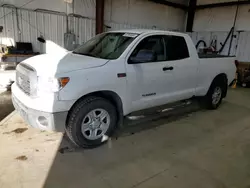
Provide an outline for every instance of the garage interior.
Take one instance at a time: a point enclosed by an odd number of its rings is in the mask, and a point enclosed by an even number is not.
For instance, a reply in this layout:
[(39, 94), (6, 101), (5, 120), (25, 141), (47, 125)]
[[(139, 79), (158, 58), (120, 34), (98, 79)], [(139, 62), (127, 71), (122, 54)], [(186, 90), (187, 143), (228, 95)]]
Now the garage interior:
[[(76, 0), (2, 0), (0, 5), (0, 43), (1, 47), (0, 78), (0, 187), (44, 187), (48, 188), (59, 187), (93, 187), (110, 188), (171, 187), (182, 188), (186, 187), (213, 188), (250, 188), (250, 182), (250, 92), (249, 88), (250, 78), (250, 0), (244, 0)], [(168, 30), (189, 33), (198, 51), (203, 51), (207, 53), (236, 56), (237, 64), (237, 83), (229, 91), (228, 97), (223, 101), (223, 105), (216, 111), (208, 111), (200, 108), (196, 103), (174, 110), (170, 113), (157, 119), (142, 122), (128, 126), (124, 126), (121, 132), (101, 147), (90, 150), (79, 149), (73, 146), (64, 134), (41, 131), (28, 127), (14, 110), (11, 100), (11, 91), (8, 91), (10, 86), (15, 80), (15, 68), (18, 63), (30, 57), (45, 53), (56, 53), (64, 49), (71, 50), (82, 44), (99, 33), (122, 29), (151, 29)]]

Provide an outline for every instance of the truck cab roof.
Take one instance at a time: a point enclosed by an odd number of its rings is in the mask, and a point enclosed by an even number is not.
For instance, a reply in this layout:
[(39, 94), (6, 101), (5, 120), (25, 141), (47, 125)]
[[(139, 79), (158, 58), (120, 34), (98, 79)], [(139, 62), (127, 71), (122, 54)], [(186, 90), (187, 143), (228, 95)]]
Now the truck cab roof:
[(171, 35), (183, 36), (187, 36), (187, 34), (179, 32), (170, 31), (162, 30), (146, 29), (123, 29), (125, 30), (120, 30), (108, 31), (111, 32), (118, 33), (116, 32), (123, 33), (128, 33), (143, 34), (149, 34), (153, 33), (151, 34), (163, 33)]

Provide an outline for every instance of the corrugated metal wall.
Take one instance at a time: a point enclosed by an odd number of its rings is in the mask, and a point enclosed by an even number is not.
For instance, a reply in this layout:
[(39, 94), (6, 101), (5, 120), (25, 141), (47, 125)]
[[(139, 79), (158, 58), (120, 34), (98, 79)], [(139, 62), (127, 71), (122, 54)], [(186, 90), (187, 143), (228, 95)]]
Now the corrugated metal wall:
[[(229, 31), (233, 25), (236, 13), (237, 6), (236, 5), (234, 6), (230, 6), (213, 8), (209, 8), (196, 11), (193, 30), (196, 31)], [(238, 13), (235, 27), (237, 31), (242, 30), (246, 31), (250, 31), (250, 5), (240, 5), (238, 11)], [(197, 3), (199, 5), (210, 4), (226, 2), (237, 2), (237, 0), (198, 0)]]
[[(105, 21), (110, 22), (127, 25), (141, 25), (144, 27), (150, 28), (154, 27), (173, 30), (184, 31), (185, 26), (186, 14), (184, 10), (179, 9), (148, 1), (149, 0), (105, 0), (105, 12), (104, 10)], [(74, 0), (72, 4), (68, 4), (61, 0), (36, 0), (29, 3), (28, 4), (29, 0), (1, 0), (0, 5), (5, 4), (11, 4), (18, 7), (26, 8), (30, 10), (43, 9), (61, 12), (69, 14), (73, 13), (89, 19), (95, 19), (95, 12), (96, 0)], [(169, 1), (185, 4), (187, 4), (188, 0), (171, 0)], [(26, 5), (23, 7), (21, 6)]]
[[(210, 9), (198, 10), (195, 15), (193, 31), (229, 31), (233, 25), (235, 17), (236, 11), (237, 6), (231, 6), (227, 7), (223, 7), (215, 8)], [(238, 30), (250, 31), (250, 23), (249, 25), (250, 19), (250, 5), (241, 5), (243, 6), (239, 6), (238, 16), (237, 16), (235, 28)]]
[[(66, 15), (60, 15), (45, 13), (38, 12), (21, 9), (19, 9), (16, 13), (16, 9), (0, 7), (0, 25), (4, 27), (3, 31), (0, 35), (0, 39), (7, 38), (3, 42), (3, 40), (0, 41), (2, 44), (7, 42), (8, 44), (14, 40), (16, 42), (20, 41), (23, 42), (31, 42), (33, 45), (34, 51), (41, 52), (41, 44), (37, 41), (37, 37), (41, 35), (45, 37), (45, 39), (50, 40), (63, 47), (64, 45), (64, 33), (66, 33)], [(81, 18), (69, 17), (69, 30), (77, 35), (77, 39), (76, 43), (81, 44), (89, 39), (95, 35), (95, 22), (93, 19)]]
[(82, 44), (94, 36), (95, 36), (95, 27), (96, 23), (95, 20), (91, 19), (83, 18), (69, 17), (69, 28), (70, 32), (74, 33), (76, 36), (76, 43), (78, 44)]
[[(41, 46), (37, 39), (42, 34), (46, 39), (54, 42), (61, 46), (64, 46), (64, 34), (66, 31), (66, 16), (32, 11), (30, 10), (20, 9), (16, 12), (14, 8), (0, 7), (0, 25), (5, 27), (0, 36), (0, 43), (6, 43), (11, 44), (17, 41), (26, 42), (31, 42), (35, 51), (41, 52)], [(212, 38), (217, 37), (217, 47), (220, 48), (220, 43), (223, 43), (231, 27), (233, 18), (231, 13), (234, 8), (229, 6), (228, 9), (223, 11), (218, 9), (219, 8), (203, 10), (207, 12), (201, 12), (196, 14), (196, 18), (193, 29), (197, 31), (191, 34), (191, 35), (195, 44), (201, 39), (206, 41), (209, 46)], [(161, 7), (155, 9), (158, 11), (164, 11), (168, 16), (164, 20), (165, 24), (157, 24), (153, 23), (154, 17), (151, 21), (144, 18), (147, 22), (140, 24), (135, 24), (143, 18), (136, 18), (136, 12), (132, 12), (130, 17), (135, 19), (132, 23), (126, 18), (122, 18), (122, 13), (120, 12), (118, 20), (122, 22), (116, 22), (119, 11), (115, 14), (113, 9), (119, 5), (119, 1), (111, 6), (111, 10), (110, 12), (106, 6), (107, 13), (106, 18), (110, 15), (111, 22), (108, 18), (105, 22), (106, 30), (115, 30), (133, 28), (161, 29), (176, 30), (181, 30), (184, 26), (184, 13), (181, 13), (178, 18), (177, 14), (180, 10), (167, 7), (160, 5)], [(83, 18), (69, 17), (69, 31), (70, 31), (76, 34), (76, 43), (81, 44), (95, 35), (95, 20), (90, 18)], [(246, 31), (241, 33), (235, 32), (236, 38), (234, 38), (231, 53), (231, 55), (237, 55), (238, 60), (250, 62), (250, 54), (248, 49), (250, 49), (250, 32)], [(248, 15), (250, 7), (245, 5), (240, 7), (239, 16), (236, 24), (236, 28), (240, 28), (246, 30), (250, 30), (250, 25), (248, 21), (250, 19)], [(94, 0), (88, 0), (82, 4), (79, 2), (85, 0), (77, 0), (75, 5), (80, 6), (88, 7), (92, 10), (91, 14), (93, 14), (93, 9)], [(223, 50), (223, 54), (228, 54), (229, 41)], [(133, 5), (137, 6), (141, 5), (139, 0), (136, 5), (134, 0), (127, 0)], [(200, 0), (199, 3), (202, 4), (206, 0)], [(219, 18), (215, 13), (216, 11), (219, 15)], [(223, 20), (229, 20), (224, 23)], [(208, 1), (204, 4), (212, 2)], [(123, 7), (120, 7), (124, 12)], [(132, 6), (128, 4), (125, 6)], [(130, 13), (129, 10), (126, 15)], [(154, 16), (158, 14), (148, 16)], [(171, 22), (177, 22), (174, 24)]]
[[(222, 44), (224, 43), (227, 37), (228, 33), (229, 32), (193, 32), (192, 34), (191, 32), (191, 37), (195, 45), (199, 42), (198, 41), (202, 40), (206, 42), (208, 48), (211, 44), (212, 40), (216, 40), (217, 52), (220, 48), (221, 49)], [(234, 32), (235, 38), (233, 38), (230, 54), (231, 55), (236, 55), (238, 43), (239, 34)], [(229, 39), (226, 44), (222, 52), (220, 53), (223, 55), (228, 55), (229, 51), (229, 49), (230, 39)]]
[(238, 45), (237, 52), (237, 59), (240, 61), (245, 62), (249, 62), (250, 64), (250, 32), (241, 32), (239, 35)]
[[(41, 35), (46, 38), (44, 39), (50, 40), (63, 47), (64, 47), (64, 34), (67, 30), (67, 21), (66, 14), (59, 14), (40, 12), (24, 9), (18, 9), (7, 7), (0, 7), (0, 23), (4, 28), (3, 32), (0, 35), (0, 43), (8, 43), (8, 44), (20, 41), (21, 42), (31, 42), (33, 45), (34, 51), (38, 52), (42, 52), (44, 51), (41, 45), (36, 39)], [(141, 0), (137, 1), (133, 0), (126, 0), (127, 6), (136, 6), (133, 8), (129, 8), (130, 12), (122, 7), (119, 8), (123, 10), (117, 12), (117, 7), (122, 5), (122, 1), (107, 0), (105, 17), (110, 19), (106, 19), (105, 24), (107, 26), (106, 30), (115, 30), (129, 28), (165, 29), (182, 31), (184, 26), (185, 18), (184, 11), (165, 6), (152, 3), (147, 4), (140, 7), (141, 3), (146, 1)], [(77, 17), (69, 16), (69, 31), (76, 35), (76, 44), (82, 44), (95, 35), (95, 21), (93, 18)], [(70, 7), (75, 10), (74, 13), (80, 14), (80, 7), (84, 6), (87, 11), (88, 6), (93, 17), (94, 14), (93, 8), (95, 4), (94, 0), (76, 0), (72, 6), (77, 6), (75, 7)], [(153, 9), (148, 5), (154, 5), (156, 9), (153, 14), (148, 14), (148, 8)], [(159, 19), (156, 15), (160, 16), (163, 12), (165, 16), (165, 19)], [(123, 17), (123, 11), (131, 17)], [(136, 15), (137, 9), (144, 12)], [(162, 23), (156, 23), (155, 20), (161, 20)], [(137, 17), (142, 14), (146, 17)], [(110, 1), (111, 5), (109, 8), (108, 1)], [(90, 13), (83, 13), (91, 16)], [(111, 10), (109, 12), (107, 7)]]
[[(210, 45), (211, 38), (215, 35), (218, 39), (218, 47), (220, 47), (220, 42), (223, 43), (228, 33), (233, 26), (236, 13), (237, 6), (228, 6), (226, 7), (222, 7), (206, 9), (198, 10), (195, 15), (193, 29), (195, 32), (191, 35), (195, 43), (197, 40), (201, 39), (205, 40)], [(233, 39), (231, 55), (236, 55), (239, 61), (250, 62), (250, 57), (249, 53), (250, 47), (250, 5), (240, 5), (238, 11), (235, 27), (235, 31), (237, 31), (233, 34), (237, 37)], [(238, 1), (236, 0), (198, 0), (196, 4), (200, 5), (227, 2)], [(229, 46), (229, 40), (225, 48), (223, 54), (227, 54)]]
[(164, 29), (176, 30), (180, 31), (184, 31), (186, 18), (186, 12), (183, 10), (160, 4), (155, 3), (145, 0), (105, 0), (105, 20), (108, 22), (123, 24), (126, 26), (136, 26), (150, 28), (154, 27)]
[[(0, 33), (1, 42), (8, 43), (10, 46), (14, 41), (15, 39), (15, 42), (18, 38), (17, 24), (16, 15), (14, 12), (15, 11), (11, 12), (15, 9), (0, 8), (0, 25), (3, 26), (3, 31), (4, 32)], [(11, 40), (12, 39), (14, 40)]]
[(63, 1), (65, 0), (36, 0), (32, 1), (28, 0), (0, 0), (0, 5), (6, 4), (10, 4), (19, 7), (25, 8), (30, 10), (43, 9), (71, 14), (72, 13), (78, 14), (85, 17), (91, 18), (95, 19), (95, 4), (96, 0), (74, 0), (72, 4), (68, 4)]
[[(7, 44), (9, 45), (15, 42), (31, 42), (33, 45), (34, 51), (38, 52), (42, 52), (41, 44), (37, 40), (38, 37), (42, 35), (45, 39), (50, 40), (63, 47), (64, 47), (64, 33), (66, 33), (66, 15), (61, 15), (53, 14), (38, 12), (22, 9), (17, 10), (12, 8), (0, 7), (0, 25), (4, 26), (3, 32), (0, 35), (0, 44)], [(69, 31), (76, 35), (76, 43), (81, 44), (85, 42), (95, 35), (95, 20), (86, 18), (77, 17), (69, 16)], [(106, 31), (113, 30), (138, 28), (153, 29), (165, 29), (163, 28), (152, 27), (147, 25), (124, 24), (105, 21), (105, 25), (108, 26)], [(2, 39), (5, 38), (5, 40)]]
[[(1, 37), (6, 37), (12, 39), (16, 42), (32, 42), (34, 51), (40, 51), (40, 45), (37, 39), (38, 36), (42, 35), (47, 39), (51, 40), (59, 44), (59, 45), (63, 45), (63, 34), (66, 29), (66, 16), (54, 15), (45, 13), (33, 12), (35, 11), (22, 10), (20, 9), (16, 11), (16, 9), (0, 7), (0, 14), (1, 16), (0, 23), (4, 28), (3, 33), (0, 34)], [(58, 26), (56, 27), (50, 27), (52, 26)], [(8, 16), (3, 16), (6, 15)]]
[[(246, 62), (250, 62), (250, 52), (249, 54), (250, 46), (250, 32), (248, 31), (246, 32), (235, 32), (234, 35), (235, 36), (233, 39), (231, 48), (230, 55), (235, 55), (239, 61)], [(217, 40), (217, 49), (218, 51), (221, 47), (221, 43), (225, 43), (224, 42), (228, 34), (228, 32), (222, 32), (218, 31), (220, 32), (197, 32), (189, 33), (195, 45), (196, 45), (199, 40), (203, 40), (206, 42), (207, 46), (210, 46), (212, 40), (215, 39)], [(229, 49), (230, 39), (229, 39), (224, 48), (224, 49), (221, 54), (226, 55), (228, 55)]]
[[(64, 40), (63, 32), (66, 31), (66, 17), (61, 15), (58, 15), (43, 13), (36, 12), (24, 10), (18, 10), (18, 18), (20, 26), (20, 32), (21, 36), (20, 41), (23, 42), (31, 42), (33, 45), (34, 51), (40, 51), (40, 44), (37, 40), (37, 38), (41, 35), (46, 39), (54, 42), (61, 46), (63, 46)], [(56, 26), (57, 27), (52, 27), (52, 26)]]
[[(95, 19), (95, 14), (96, 0), (74, 0), (73, 5), (69, 5), (69, 11), (73, 12), (75, 14), (77, 14), (88, 18)], [(67, 12), (69, 13), (71, 12)]]

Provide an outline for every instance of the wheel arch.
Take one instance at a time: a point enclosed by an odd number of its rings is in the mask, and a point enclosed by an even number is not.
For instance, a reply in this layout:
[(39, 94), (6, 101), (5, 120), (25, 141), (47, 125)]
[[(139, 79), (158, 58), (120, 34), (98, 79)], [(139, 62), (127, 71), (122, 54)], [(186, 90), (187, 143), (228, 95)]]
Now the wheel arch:
[(123, 105), (122, 100), (118, 94), (113, 91), (103, 90), (101, 91), (97, 91), (89, 93), (85, 95), (84, 95), (77, 100), (72, 106), (69, 111), (66, 120), (66, 126), (68, 121), (69, 115), (72, 110), (76, 105), (80, 101), (89, 97), (100, 97), (105, 99), (112, 103), (115, 107), (117, 111), (118, 125), (119, 126), (121, 126), (123, 121)]
[(209, 88), (208, 93), (211, 87), (215, 82), (220, 81), (224, 83), (226, 83), (226, 87), (224, 88), (223, 89), (223, 98), (225, 98), (227, 94), (228, 84), (228, 78), (226, 74), (225, 73), (221, 73), (217, 75), (213, 80)]

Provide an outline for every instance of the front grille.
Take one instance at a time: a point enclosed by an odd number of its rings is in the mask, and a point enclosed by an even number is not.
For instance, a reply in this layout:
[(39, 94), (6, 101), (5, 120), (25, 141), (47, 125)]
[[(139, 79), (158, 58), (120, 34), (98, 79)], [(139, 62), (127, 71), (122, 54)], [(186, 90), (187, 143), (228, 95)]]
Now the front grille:
[(25, 75), (20, 72), (17, 69), (16, 74), (16, 83), (17, 85), (25, 94), (30, 95), (31, 89), (30, 79), (28, 75)]
[[(19, 88), (26, 94), (30, 96), (32, 94), (33, 96), (34, 92), (34, 87), (36, 79), (36, 71), (31, 67), (23, 63), (21, 63), (17, 66), (16, 73), (16, 83)], [(33, 87), (33, 91), (32, 89)]]

